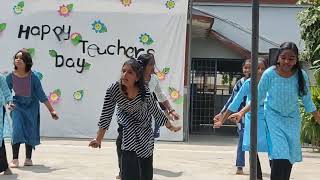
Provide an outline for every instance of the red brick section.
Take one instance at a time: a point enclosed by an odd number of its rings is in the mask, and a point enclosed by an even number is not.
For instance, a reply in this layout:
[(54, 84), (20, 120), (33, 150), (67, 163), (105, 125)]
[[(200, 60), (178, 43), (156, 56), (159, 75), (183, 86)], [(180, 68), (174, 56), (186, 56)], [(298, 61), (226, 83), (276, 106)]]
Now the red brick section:
[[(252, 3), (252, 0), (192, 0), (195, 2), (203, 2), (220, 3)], [(297, 0), (260, 0), (260, 3), (263, 4), (296, 4)]]

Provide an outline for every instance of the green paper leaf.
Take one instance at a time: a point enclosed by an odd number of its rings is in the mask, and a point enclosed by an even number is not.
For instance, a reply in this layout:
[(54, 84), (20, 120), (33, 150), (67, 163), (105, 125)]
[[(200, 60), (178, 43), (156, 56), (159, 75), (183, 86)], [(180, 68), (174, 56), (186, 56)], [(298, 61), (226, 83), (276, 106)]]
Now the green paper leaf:
[(183, 96), (181, 96), (174, 102), (177, 104), (182, 104), (183, 102)]
[(6, 23), (1, 23), (0, 26), (0, 32), (5, 30), (6, 28)]
[(84, 70), (89, 70), (91, 66), (91, 64), (86, 62), (84, 66)]
[(79, 41), (83, 39), (82, 38), (81, 35), (77, 35), (79, 36), (76, 36), (75, 40)]
[(57, 89), (52, 92), (56, 93), (60, 98), (61, 94), (61, 90), (59, 89)]
[(175, 89), (171, 87), (168, 88), (170, 94), (172, 91), (175, 91)]
[(80, 42), (78, 40), (74, 39), (71, 40), (71, 41), (73, 45), (78, 45)]
[(103, 27), (102, 30), (102, 32), (107, 32), (107, 28), (105, 27)]
[(49, 50), (49, 53), (51, 57), (56, 57), (57, 56), (57, 52), (54, 50)]
[(73, 4), (68, 4), (67, 7), (69, 11), (72, 11), (73, 7)]
[(35, 53), (35, 49), (33, 48), (28, 48), (27, 51), (31, 56), (32, 57), (34, 57)]
[(73, 39), (71, 41), (73, 45), (78, 45), (82, 39), (83, 38), (79, 35), (77, 36)]
[(152, 38), (150, 37), (146, 43), (148, 45), (150, 45), (154, 42)]
[(170, 68), (168, 67), (164, 68), (162, 71), (163, 73), (168, 74), (170, 70)]
[(24, 6), (24, 1), (20, 1), (18, 4), (18, 7), (19, 5), (22, 9)]

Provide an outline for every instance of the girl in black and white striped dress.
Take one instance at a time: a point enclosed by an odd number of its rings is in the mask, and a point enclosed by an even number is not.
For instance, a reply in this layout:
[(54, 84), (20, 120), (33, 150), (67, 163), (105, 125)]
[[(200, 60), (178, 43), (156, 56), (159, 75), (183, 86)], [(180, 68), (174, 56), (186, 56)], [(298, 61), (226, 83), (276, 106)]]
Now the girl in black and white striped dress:
[(143, 69), (135, 59), (130, 59), (123, 64), (120, 82), (116, 82), (110, 85), (106, 93), (100, 120), (98, 124), (99, 128), (96, 139), (94, 139), (90, 142), (89, 146), (96, 148), (101, 146), (101, 142), (107, 129), (108, 129), (116, 106), (117, 104), (117, 111), (118, 123), (123, 126), (123, 135), (121, 149), (122, 149), (121, 168), (121, 180), (152, 180), (153, 176), (153, 158), (154, 140), (152, 126), (152, 116), (156, 118), (156, 122), (159, 126), (163, 126), (168, 120), (164, 113), (158, 108), (157, 103), (144, 84)]

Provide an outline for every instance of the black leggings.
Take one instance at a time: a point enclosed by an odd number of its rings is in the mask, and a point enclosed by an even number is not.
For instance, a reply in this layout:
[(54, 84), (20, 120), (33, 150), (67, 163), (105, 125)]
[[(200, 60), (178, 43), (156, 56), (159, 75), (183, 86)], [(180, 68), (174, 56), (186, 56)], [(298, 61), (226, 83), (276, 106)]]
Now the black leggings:
[(121, 163), (122, 151), (121, 147), (122, 141), (122, 132), (123, 126), (119, 124), (118, 131), (118, 136), (116, 140), (117, 153), (118, 159), (119, 172), (119, 176), (121, 176)]
[(258, 154), (257, 155), (257, 179), (262, 179), (262, 173), (261, 166)]
[(274, 159), (272, 160), (271, 169), (271, 173), (270, 180), (289, 180), (290, 178), (292, 168), (292, 164), (286, 159)]
[[(12, 145), (13, 159), (18, 159), (19, 155), (20, 143), (19, 143)], [(25, 144), (26, 152), (26, 157), (27, 159), (31, 159), (32, 155), (32, 146), (27, 144)]]
[(130, 151), (122, 151), (122, 155), (121, 160), (122, 161), (121, 166), (121, 180), (152, 180), (153, 178), (153, 156), (151, 156), (147, 158), (141, 158), (137, 157), (136, 152)]

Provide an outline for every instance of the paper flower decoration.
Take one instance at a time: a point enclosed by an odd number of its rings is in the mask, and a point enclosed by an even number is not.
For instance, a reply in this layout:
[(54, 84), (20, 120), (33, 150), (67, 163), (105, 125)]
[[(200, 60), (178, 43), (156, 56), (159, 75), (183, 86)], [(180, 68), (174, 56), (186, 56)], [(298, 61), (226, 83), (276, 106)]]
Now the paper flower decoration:
[(92, 22), (92, 29), (97, 33), (102, 33), (107, 32), (107, 28), (106, 25), (99, 20), (96, 20), (96, 22), (95, 20), (93, 24)]
[(34, 70), (34, 74), (40, 79), (38, 80), (42, 80), (43, 78), (43, 74), (41, 72), (35, 71)]
[(71, 35), (71, 41), (73, 45), (78, 45), (82, 39), (82, 35), (81, 37), (80, 33), (74, 33), (72, 34)]
[(169, 9), (173, 9), (175, 6), (175, 1), (173, 0), (168, 0), (166, 3), (166, 7)]
[(131, 5), (132, 1), (133, 0), (120, 0), (122, 4), (126, 7)]
[(69, 4), (66, 6), (64, 5), (60, 6), (58, 11), (60, 15), (60, 16), (64, 16), (65, 17), (69, 16), (73, 8), (73, 4)]
[(151, 38), (149, 34), (145, 33), (143, 34), (141, 34), (139, 38), (140, 42), (144, 45), (149, 45), (153, 43), (154, 42), (152, 38)]
[(183, 97), (181, 96), (179, 91), (174, 88), (170, 87), (168, 88), (170, 97), (174, 103), (175, 102), (177, 104), (181, 104), (183, 101)]
[(0, 32), (4, 31), (6, 28), (6, 23), (0, 23)]
[(61, 94), (61, 90), (59, 89), (57, 89), (55, 90), (49, 94), (48, 98), (50, 103), (53, 104), (57, 104), (60, 100)]
[(79, 90), (75, 92), (74, 92), (73, 96), (75, 100), (79, 101), (82, 100), (84, 93), (84, 91), (83, 90)]
[(22, 13), (23, 11), (24, 5), (24, 1), (20, 1), (18, 4), (13, 7), (13, 12), (18, 15)]
[(169, 73), (170, 69), (171, 68), (167, 67), (165, 68), (161, 71), (156, 72), (156, 74), (159, 80), (165, 80), (166, 79), (166, 75)]

